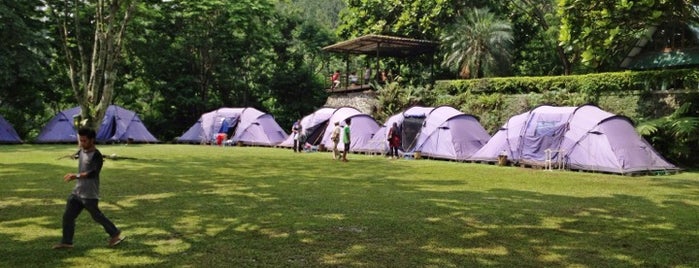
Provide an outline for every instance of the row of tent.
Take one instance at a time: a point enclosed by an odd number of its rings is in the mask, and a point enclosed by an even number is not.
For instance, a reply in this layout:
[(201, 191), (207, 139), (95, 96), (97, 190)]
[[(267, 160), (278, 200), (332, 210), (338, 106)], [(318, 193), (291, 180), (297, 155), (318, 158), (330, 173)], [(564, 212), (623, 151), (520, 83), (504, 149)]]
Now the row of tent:
[[(434, 108), (426, 107), (412, 107), (401, 113), (390, 117), (382, 126), (370, 116), (350, 107), (334, 108), (321, 108), (312, 114), (302, 118), (301, 123), (303, 128), (301, 136), (306, 137), (306, 143), (331, 148), (333, 143), (330, 137), (335, 122), (339, 122), (341, 126), (345, 125), (345, 119), (351, 119), (350, 136), (350, 150), (356, 152), (381, 153), (388, 151), (388, 131), (394, 122), (400, 126), (402, 141), (401, 152), (410, 153), (418, 151), (426, 157), (455, 160), (467, 160), (470, 155), (488, 142), (490, 136), (474, 116), (465, 114), (451, 107), (444, 106)], [(289, 138), (279, 145), (285, 147), (292, 147), (293, 139)], [(342, 142), (338, 147), (343, 147)]]
[[(217, 133), (226, 133), (231, 134), (232, 139), (243, 144), (252, 145), (274, 146), (284, 140), (288, 136), (269, 113), (267, 114), (253, 108), (222, 108), (205, 114), (186, 132), (178, 138), (178, 142), (185, 143), (208, 143)], [(105, 114), (96, 137), (97, 141), (101, 143), (124, 143), (128, 142), (141, 143), (155, 143), (159, 142), (148, 130), (142, 122), (139, 116), (134, 112), (115, 105), (110, 105)], [(80, 106), (58, 112), (44, 127), (35, 140), (36, 143), (77, 143), (77, 132), (74, 126), (75, 119), (81, 112)], [(0, 116), (0, 143), (21, 143), (22, 141), (9, 123)]]
[[(358, 152), (383, 153), (388, 151), (388, 130), (395, 122), (399, 127), (402, 137), (400, 150), (410, 155), (418, 152), (425, 157), (460, 161), (497, 162), (501, 157), (505, 157), (514, 163), (542, 167), (554, 164), (572, 169), (627, 174), (656, 171), (677, 171), (677, 167), (668, 162), (654, 150), (650, 144), (637, 134), (629, 118), (607, 112), (594, 105), (585, 105), (577, 107), (540, 106), (527, 112), (511, 117), (492, 138), (475, 117), (447, 106), (433, 107), (413, 107), (390, 117), (382, 126), (369, 116), (349, 107), (337, 108), (323, 108), (301, 119), (302, 131), (307, 143), (328, 148), (333, 145), (330, 136), (335, 121), (344, 126), (345, 119), (351, 119), (350, 151)], [(294, 141), (288, 138), (280, 146), (291, 147)]]
[[(128, 142), (155, 143), (159, 141), (149, 132), (136, 113), (115, 105), (110, 105), (106, 111), (96, 137), (97, 141), (102, 143), (113, 142)], [(35, 140), (36, 143), (68, 143), (77, 142), (77, 132), (74, 126), (74, 119), (81, 114), (81, 107), (78, 106), (70, 109), (64, 110), (55, 115), (44, 127)]]
[[(632, 121), (627, 117), (611, 114), (593, 105), (584, 105), (579, 107), (540, 106), (527, 112), (512, 117), (491, 137), (475, 116), (463, 113), (449, 106), (427, 107), (416, 106), (392, 116), (383, 124), (379, 124), (374, 118), (351, 107), (321, 108), (301, 119), (302, 131), (301, 136), (308, 145), (329, 148), (334, 145), (330, 138), (335, 121), (344, 126), (346, 119), (351, 119), (351, 135), (350, 148), (351, 152), (384, 153), (388, 151), (387, 131), (396, 122), (402, 134), (401, 150), (405, 155), (419, 152), (423, 157), (462, 161), (495, 162), (504, 156), (514, 163), (536, 166), (549, 165), (552, 160), (571, 169), (597, 171), (625, 174), (630, 173), (678, 169), (660, 156), (646, 141), (635, 132)], [(270, 114), (249, 107), (245, 108), (222, 108), (203, 114), (196, 123), (176, 140), (181, 143), (212, 143), (219, 134), (225, 133), (230, 142), (249, 145), (293, 147), (293, 138), (282, 129)], [(98, 142), (157, 142), (134, 112), (112, 105), (108, 109), (97, 137)], [(37, 138), (36, 143), (75, 142), (77, 138), (73, 124), (73, 118), (80, 113), (80, 106), (61, 112), (48, 122)], [(0, 142), (7, 143), (22, 142), (6, 120), (0, 117)]]

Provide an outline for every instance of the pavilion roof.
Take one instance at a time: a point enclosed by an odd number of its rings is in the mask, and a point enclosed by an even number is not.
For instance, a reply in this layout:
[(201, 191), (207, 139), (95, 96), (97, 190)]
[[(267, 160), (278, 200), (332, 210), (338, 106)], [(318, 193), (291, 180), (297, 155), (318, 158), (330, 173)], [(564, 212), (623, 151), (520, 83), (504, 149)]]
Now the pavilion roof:
[(324, 51), (339, 53), (361, 54), (384, 57), (409, 57), (427, 53), (434, 53), (440, 43), (433, 41), (381, 35), (372, 35), (363, 36), (353, 39), (340, 42), (323, 48)]

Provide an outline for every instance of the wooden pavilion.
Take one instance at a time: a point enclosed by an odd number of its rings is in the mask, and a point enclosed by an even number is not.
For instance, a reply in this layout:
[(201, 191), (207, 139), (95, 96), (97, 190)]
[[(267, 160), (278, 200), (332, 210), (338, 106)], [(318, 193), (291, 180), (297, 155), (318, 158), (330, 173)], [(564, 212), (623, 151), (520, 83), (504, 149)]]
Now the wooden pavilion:
[(366, 90), (371, 88), (369, 81), (363, 81), (355, 85), (350, 84), (348, 75), (349, 69), (349, 58), (351, 54), (360, 55), (374, 56), (376, 60), (376, 64), (374, 74), (380, 73), (380, 65), (379, 61), (381, 57), (406, 58), (410, 58), (425, 54), (434, 54), (437, 50), (439, 44), (433, 41), (381, 35), (375, 35), (371, 34), (348, 40), (324, 47), (323, 50), (329, 52), (344, 54), (345, 58), (346, 66), (344, 74), (340, 79), (345, 81), (337, 88), (327, 89), (331, 92), (342, 92)]

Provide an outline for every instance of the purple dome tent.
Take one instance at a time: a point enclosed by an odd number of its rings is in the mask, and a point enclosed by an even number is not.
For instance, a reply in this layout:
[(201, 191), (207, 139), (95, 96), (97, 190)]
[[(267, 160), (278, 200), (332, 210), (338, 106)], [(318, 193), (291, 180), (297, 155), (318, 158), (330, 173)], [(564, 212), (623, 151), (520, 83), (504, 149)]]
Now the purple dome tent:
[(236, 130), (234, 136), (230, 139), (234, 142), (237, 142), (248, 145), (274, 146), (280, 143), (286, 139), (288, 135), (277, 123), (272, 115), (265, 113), (253, 108), (245, 108), (240, 117), (240, 122)]
[[(351, 146), (350, 150), (354, 152), (371, 152), (366, 148), (370, 148), (369, 142), (374, 132), (379, 128), (378, 124), (371, 116), (362, 113), (356, 109), (351, 107), (332, 108), (326, 107), (314, 111), (315, 112), (306, 116), (301, 120), (302, 130), (302, 136), (306, 137), (305, 143), (317, 146), (321, 145), (329, 150), (334, 145), (330, 138), (335, 122), (340, 122), (340, 126), (344, 126), (346, 118), (351, 118)], [(285, 147), (292, 147), (293, 141), (291, 136), (279, 145)], [(341, 141), (337, 148), (341, 148), (344, 146)]]
[[(136, 113), (115, 105), (110, 105), (106, 111), (96, 137), (97, 142), (103, 143), (108, 142), (126, 142), (149, 143), (157, 143), (158, 141), (146, 128)], [(38, 143), (77, 143), (77, 132), (74, 126), (73, 118), (81, 113), (81, 108), (80, 106), (62, 111), (52, 118), (42, 130), (35, 141)]]
[(50, 120), (44, 127), (37, 137), (35, 142), (40, 143), (77, 143), (77, 133), (74, 126), (73, 117), (80, 114), (81, 110), (79, 106), (67, 110), (61, 111)]
[(366, 151), (380, 154), (387, 153), (389, 149), (388, 137), (388, 133), (394, 122), (400, 126), (402, 123), (404, 118), (403, 113), (398, 113), (388, 118), (384, 124), (379, 126), (379, 129), (375, 132), (370, 140), (367, 145)]
[(388, 131), (393, 123), (397, 123), (401, 131), (402, 143), (400, 150), (411, 153), (419, 151), (423, 155), (427, 157), (455, 160), (465, 160), (479, 149), (489, 140), (490, 136), (474, 116), (465, 114), (451, 107), (446, 106), (434, 107), (428, 107), (414, 106), (400, 113), (390, 117), (386, 122), (374, 135), (371, 144), (376, 145), (375, 150), (385, 151), (388, 146), (387, 139)]
[(234, 130), (238, 123), (240, 115), (241, 115), (244, 108), (218, 108), (220, 109), (205, 113), (182, 135), (177, 140), (178, 142), (185, 143), (208, 143), (213, 141), (218, 133), (224, 133), (233, 134), (232, 130)]
[(0, 117), (0, 143), (7, 144), (15, 144), (22, 143), (22, 141), (17, 133), (10, 123), (7, 121), (1, 116)]
[[(332, 124), (328, 123), (320, 140), (320, 144), (323, 144), (327, 148), (332, 148), (333, 144), (332, 140), (330, 138), (334, 126), (334, 122), (340, 122), (340, 126), (344, 127), (346, 125), (345, 120), (349, 118), (351, 119), (350, 134), (350, 151), (355, 152), (371, 152), (366, 149), (370, 148), (369, 143), (375, 132), (379, 129), (379, 125), (373, 117), (363, 113), (356, 109), (351, 107), (342, 107), (336, 109), (328, 120), (328, 122), (333, 122)], [(337, 148), (343, 148), (344, 144), (341, 138)]]
[[(302, 118), (300, 122), (302, 127), (302, 136), (306, 137), (306, 142), (311, 144), (316, 145), (320, 144), (322, 138), (325, 130), (328, 124), (328, 121), (334, 112), (335, 112), (336, 108), (323, 107), (308, 115)], [(284, 141), (278, 145), (282, 147), (287, 147), (291, 148), (293, 145), (293, 136), (289, 135)]]
[[(413, 106), (406, 110), (390, 117), (386, 121), (374, 134), (369, 144), (371, 146), (369, 150), (376, 153), (382, 153), (387, 152), (389, 148), (388, 140), (388, 133), (394, 122), (397, 124), (401, 130), (402, 143), (400, 151), (407, 151), (409, 147), (414, 147), (416, 137), (427, 114), (435, 108), (429, 107)], [(406, 118), (409, 118), (405, 126), (403, 124)]]
[(440, 106), (431, 110), (425, 119), (422, 127), (416, 138), (415, 145), (412, 149), (413, 153), (419, 151), (423, 156), (436, 158), (456, 160), (465, 160), (487, 143), (490, 138), (490, 136), (480, 123), (477, 118), (471, 115), (465, 114), (449, 106)]
[(287, 135), (270, 114), (264, 113), (254, 108), (249, 107), (247, 108), (222, 108), (203, 114), (197, 122), (187, 131), (177, 139), (178, 142), (187, 143), (206, 143), (213, 142), (219, 133), (226, 133), (232, 142), (237, 142), (248, 145), (253, 145), (274, 146), (286, 139)]
[(640, 136), (636, 132), (630, 119), (626, 117), (612, 114), (592, 105), (585, 105), (578, 107), (564, 107), (540, 106), (528, 112), (512, 117), (484, 147), (473, 155), (469, 160), (482, 161), (496, 161), (498, 154), (506, 154), (511, 161), (538, 166), (544, 166), (548, 160), (571, 169), (595, 171), (624, 174), (662, 170), (678, 170), (675, 166), (665, 160)]
[(481, 161), (492, 162), (497, 161), (499, 155), (503, 154), (512, 160), (514, 155), (519, 155), (519, 146), (518, 146), (520, 138), (519, 131), (526, 122), (528, 113), (524, 113), (512, 117), (501, 127), (497, 133), (493, 135), (489, 141), (480, 149), (471, 156), (468, 160), (477, 161)]

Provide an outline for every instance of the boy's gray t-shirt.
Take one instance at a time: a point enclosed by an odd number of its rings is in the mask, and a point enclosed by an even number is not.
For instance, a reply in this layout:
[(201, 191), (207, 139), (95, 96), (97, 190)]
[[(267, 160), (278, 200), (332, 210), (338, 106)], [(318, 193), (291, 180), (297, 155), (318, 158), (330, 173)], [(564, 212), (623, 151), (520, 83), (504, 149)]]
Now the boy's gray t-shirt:
[(76, 184), (73, 190), (72, 194), (84, 199), (99, 199), (99, 176), (103, 163), (103, 159), (100, 151), (96, 149), (86, 153), (84, 150), (80, 150), (78, 154), (79, 168), (78, 166), (79, 172), (87, 172), (87, 175), (76, 180)]

